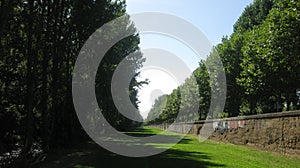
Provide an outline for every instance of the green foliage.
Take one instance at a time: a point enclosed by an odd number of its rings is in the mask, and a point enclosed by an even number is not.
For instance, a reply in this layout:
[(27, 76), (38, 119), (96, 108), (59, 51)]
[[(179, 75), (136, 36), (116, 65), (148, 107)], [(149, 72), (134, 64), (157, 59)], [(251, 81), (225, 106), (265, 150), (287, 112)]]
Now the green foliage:
[[(150, 125), (152, 124), (165, 123), (172, 123), (176, 120), (177, 122), (190, 121), (198, 120), (202, 118), (206, 118), (208, 113), (210, 97), (210, 86), (208, 72), (203, 62), (199, 62), (200, 67), (195, 70), (192, 77), (186, 79), (184, 84), (180, 86), (176, 89), (169, 95), (164, 95), (158, 98), (153, 106), (150, 111), (146, 120), (146, 123)], [(178, 117), (179, 111), (181, 114), (179, 118)], [(199, 111), (192, 111), (196, 109)]]
[(238, 20), (234, 25), (234, 30), (236, 31), (240, 30), (244, 32), (245, 31), (252, 29), (253, 27), (261, 24), (265, 19), (274, 5), (275, 1), (276, 0), (254, 0), (254, 2), (248, 6), (247, 6), (242, 14)]
[[(86, 135), (82, 129), (75, 113), (72, 100), (72, 72), (76, 58), (83, 44), (94, 31), (109, 21), (125, 14), (125, 2), (121, 0), (60, 0), (48, 1), (26, 0), (15, 1), (0, 0), (0, 76), (0, 154), (22, 148), (21, 159), (28, 158), (34, 144), (38, 144), (44, 152), (56, 147), (67, 147), (86, 139)], [(140, 37), (136, 34), (117, 43), (106, 55), (97, 73), (105, 75), (96, 79), (96, 89), (100, 108), (117, 129), (131, 129), (139, 124), (128, 119), (118, 113), (111, 98), (110, 91), (111, 78), (117, 64), (126, 59), (131, 61), (129, 71), (136, 72), (144, 61), (138, 47)], [(134, 105), (137, 106), (137, 87), (143, 83), (136, 82), (136, 75), (129, 86), (130, 98)], [(117, 27), (135, 30), (128, 16), (123, 26)], [(135, 58), (126, 58), (127, 55), (136, 51)], [(137, 111), (135, 115), (141, 116)]]
[[(219, 71), (215, 59), (219, 56), (223, 64), (224, 70), (226, 74), (227, 92), (227, 98), (223, 115), (217, 117), (232, 117), (240, 115), (248, 115), (286, 110), (284, 111), (299, 109), (295, 92), (297, 88), (300, 88), (300, 36), (300, 4), (298, 1), (282, 0), (255, 0), (253, 3), (246, 7), (243, 13), (235, 24), (233, 34), (229, 37), (223, 37), (222, 42), (215, 47), (206, 60), (200, 62), (198, 67), (193, 74), (197, 80), (199, 92), (198, 95), (200, 99), (198, 115), (199, 113), (199, 119), (203, 119), (217, 116), (208, 116), (211, 96), (211, 91), (216, 89), (219, 84), (217, 80), (213, 78)], [(161, 108), (160, 112), (164, 119), (160, 118), (159, 123), (173, 121), (176, 116), (170, 115), (170, 113), (175, 114), (174, 109), (178, 111), (179, 107), (188, 110), (188, 107), (195, 103), (195, 101), (186, 102), (176, 108), (168, 109), (169, 100), (164, 108), (154, 105), (155, 108)], [(176, 90), (187, 87), (194, 88), (187, 81)], [(168, 98), (173, 99), (172, 93)], [(190, 91), (195, 94), (195, 89)]]
[[(271, 96), (275, 97), (275, 101), (283, 106), (284, 101), (288, 104), (293, 100), (295, 100), (295, 91), (299, 85), (299, 76), (300, 72), (299, 65), (299, 58), (300, 54), (299, 49), (299, 28), (300, 24), (299, 15), (299, 3), (287, 1), (279, 1), (272, 10), (264, 22), (260, 25), (255, 27), (246, 34), (246, 44), (243, 48), (244, 57), (242, 65), (243, 70), (239, 79), (240, 85), (244, 87), (246, 91), (245, 93), (257, 104), (260, 100), (262, 104), (270, 103), (267, 101), (272, 101)], [(266, 109), (263, 111), (269, 111), (273, 109)]]
[(198, 112), (199, 116), (199, 120), (204, 119), (206, 118), (208, 113), (210, 104), (211, 96), (211, 90), (209, 76), (204, 60), (199, 63), (199, 67), (193, 73), (197, 81), (198, 87), (200, 101), (199, 99), (199, 108)]

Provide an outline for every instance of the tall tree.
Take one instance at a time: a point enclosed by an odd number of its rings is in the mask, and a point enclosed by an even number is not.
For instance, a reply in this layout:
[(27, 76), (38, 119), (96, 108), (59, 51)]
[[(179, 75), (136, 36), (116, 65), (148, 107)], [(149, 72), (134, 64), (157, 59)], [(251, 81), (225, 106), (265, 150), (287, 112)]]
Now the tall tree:
[[(77, 55), (84, 43), (93, 32), (107, 22), (125, 14), (125, 2), (121, 0), (114, 1), (110, 0), (89, 0), (85, 1), (75, 0), (55, 0), (51, 1), (33, 0), (22, 0), (14, 1), (0, 0), (0, 10), (1, 23), (0, 30), (0, 56), (0, 111), (0, 156), (4, 153), (22, 149), (20, 160), (27, 160), (33, 157), (32, 151), (40, 151), (45, 153), (56, 147), (68, 147), (87, 138), (78, 121), (72, 102), (72, 72)], [(123, 59), (131, 59), (131, 65), (128, 70), (136, 72), (141, 66), (143, 59), (138, 47), (140, 37), (136, 34), (123, 40), (111, 49), (103, 63), (102, 72), (107, 72), (108, 76), (103, 84), (111, 83), (109, 75), (112, 75), (116, 65)], [(114, 120), (117, 113), (113, 107), (113, 103), (109, 97), (109, 93), (96, 93), (105, 96), (102, 106), (103, 113), (112, 113), (110, 120), (119, 127), (131, 128), (139, 124), (134, 122), (120, 115), (120, 119)], [(140, 85), (135, 76), (130, 85), (130, 98), (136, 106), (138, 102), (136, 87)], [(128, 54), (134, 52), (140, 53), (134, 58), (125, 58)], [(126, 25), (128, 29), (134, 29), (134, 25), (129, 25), (129, 16)], [(108, 85), (99, 85), (103, 90), (110, 90)], [(140, 115), (137, 111), (134, 115)], [(106, 108), (103, 104), (109, 105)], [(32, 148), (41, 148), (36, 150)]]

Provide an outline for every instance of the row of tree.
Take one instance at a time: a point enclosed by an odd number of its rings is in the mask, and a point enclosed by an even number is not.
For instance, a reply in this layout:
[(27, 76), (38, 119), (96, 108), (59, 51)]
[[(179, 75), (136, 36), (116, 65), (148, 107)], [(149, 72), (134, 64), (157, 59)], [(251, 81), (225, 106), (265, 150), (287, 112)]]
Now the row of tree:
[[(208, 115), (211, 98), (211, 90), (214, 83), (207, 69), (211, 58), (218, 56), (221, 58), (226, 76), (227, 84), (227, 91), (226, 102), (223, 115), (218, 117), (232, 117), (240, 115), (249, 115), (263, 113), (294, 110), (299, 108), (298, 101), (296, 94), (296, 89), (300, 88), (300, 5), (299, 1), (289, 0), (256, 0), (246, 8), (234, 26), (234, 33), (229, 37), (227, 36), (223, 38), (221, 43), (214, 47), (214, 51), (208, 56), (207, 60), (201, 61), (198, 68), (193, 72), (193, 76), (197, 79), (200, 100), (198, 114), (198, 119), (205, 119)], [(149, 114), (147, 121), (149, 124), (174, 121), (174, 117), (178, 115), (178, 109), (188, 105), (180, 103), (180, 88), (189, 85), (188, 81), (174, 91), (169, 95), (165, 95), (157, 99)], [(189, 103), (197, 103), (197, 101), (192, 101)]]
[[(23, 161), (28, 161), (35, 154), (31, 152), (38, 146), (39, 150), (46, 154), (50, 149), (58, 147), (66, 147), (84, 140), (86, 136), (79, 123), (72, 103), (72, 73), (77, 56), (84, 43), (93, 32), (107, 22), (125, 14), (126, 3), (122, 0), (4, 0), (0, 0), (0, 7), (0, 96), (0, 155), (9, 152), (4, 156), (12, 156), (12, 151), (17, 151), (17, 162), (22, 162), (21, 167), (27, 166)], [(134, 127), (137, 123), (126, 118), (118, 113), (112, 100), (110, 91), (112, 75), (117, 66), (129, 53), (138, 52), (139, 36), (135, 34), (122, 40), (111, 48), (105, 56), (99, 67), (96, 81), (97, 101), (102, 112), (115, 128), (125, 130)], [(140, 84), (133, 78), (130, 87), (130, 97), (133, 103), (138, 104), (136, 86)], [(136, 54), (135, 59), (130, 58), (132, 65), (129, 70), (137, 71), (143, 61), (141, 54)], [(135, 29), (128, 19), (125, 29)], [(6, 166), (2, 156), (0, 167)]]

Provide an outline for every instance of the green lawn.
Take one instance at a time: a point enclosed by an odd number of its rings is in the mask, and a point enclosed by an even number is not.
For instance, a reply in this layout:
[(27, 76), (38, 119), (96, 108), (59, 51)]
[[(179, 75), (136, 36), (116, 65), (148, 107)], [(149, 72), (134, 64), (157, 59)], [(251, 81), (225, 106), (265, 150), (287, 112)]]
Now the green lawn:
[[(200, 143), (196, 136), (187, 135), (181, 142), (165, 152), (159, 155), (143, 158), (133, 158), (116, 155), (103, 149), (92, 143), (84, 144), (72, 150), (59, 151), (55, 153), (50, 154), (50, 157), (43, 163), (36, 166), (41, 167), (65, 167), (88, 168), (115, 168), (113, 167), (134, 168), (136, 167), (141, 168), (190, 168), (213, 167), (257, 167), (286, 168), (290, 167), (293, 168), (300, 167), (300, 159), (280, 155), (239, 146), (208, 141)], [(147, 136), (162, 132), (159, 130), (145, 127), (137, 130), (138, 131), (127, 133), (134, 136)], [(157, 144), (156, 147), (163, 147), (169, 144)]]

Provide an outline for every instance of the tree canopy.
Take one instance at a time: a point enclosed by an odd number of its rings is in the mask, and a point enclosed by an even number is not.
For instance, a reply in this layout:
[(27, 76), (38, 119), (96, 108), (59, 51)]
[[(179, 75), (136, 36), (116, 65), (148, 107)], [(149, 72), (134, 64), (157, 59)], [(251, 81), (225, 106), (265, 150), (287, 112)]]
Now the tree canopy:
[[(51, 1), (33, 0), (0, 0), (0, 77), (0, 155), (8, 152), (19, 151), (16, 156), (10, 154), (6, 161), (1, 160), (0, 168), (16, 157), (20, 158), (15, 160), (24, 168), (34, 155), (33, 150), (45, 153), (52, 149), (59, 147), (68, 147), (87, 139), (86, 135), (77, 119), (72, 100), (72, 75), (75, 62), (81, 48), (85, 42), (93, 32), (109, 21), (126, 14), (125, 1), (121, 0), (55, 0)], [(142, 55), (139, 51), (139, 37), (137, 33), (122, 40), (112, 47), (105, 56), (99, 67), (96, 80), (96, 93), (100, 109), (115, 128), (125, 130), (131, 129), (139, 124), (119, 114), (111, 98), (110, 85), (112, 75), (118, 64), (124, 59), (131, 60), (131, 66), (127, 70), (136, 71), (140, 68), (143, 61)], [(140, 85), (134, 76), (130, 85), (130, 99), (136, 107), (138, 102), (136, 86)], [(135, 30), (134, 26), (127, 17), (127, 22), (120, 27)], [(126, 58), (128, 54), (135, 52), (135, 58)], [(136, 114), (141, 118), (140, 114)]]
[[(199, 120), (207, 118), (209, 108), (211, 99), (211, 90), (214, 83), (210, 78), (206, 65), (211, 59), (213, 55), (217, 55), (221, 58), (224, 68), (226, 74), (227, 90), (226, 102), (224, 112), (222, 117), (230, 117), (263, 113), (285, 111), (299, 109), (299, 104), (297, 104), (296, 90), (300, 88), (300, 51), (299, 47), (300, 37), (300, 4), (298, 1), (282, 0), (256, 0), (247, 7), (234, 25), (234, 32), (229, 36), (223, 37), (222, 42), (216, 46), (207, 59), (200, 62), (198, 68), (192, 73), (196, 78), (198, 84), (200, 101), (199, 102)], [(178, 108), (187, 108), (179, 105), (170, 109), (171, 102), (180, 102), (179, 98), (174, 93), (178, 92), (180, 88), (189, 85), (187, 81), (170, 95), (163, 95), (164, 99), (159, 98), (156, 103), (150, 111), (148, 119), (150, 121), (155, 115), (157, 119), (149, 123), (160, 123), (174, 121), (174, 114), (178, 114)], [(166, 102), (165, 106), (161, 106), (162, 102)]]

